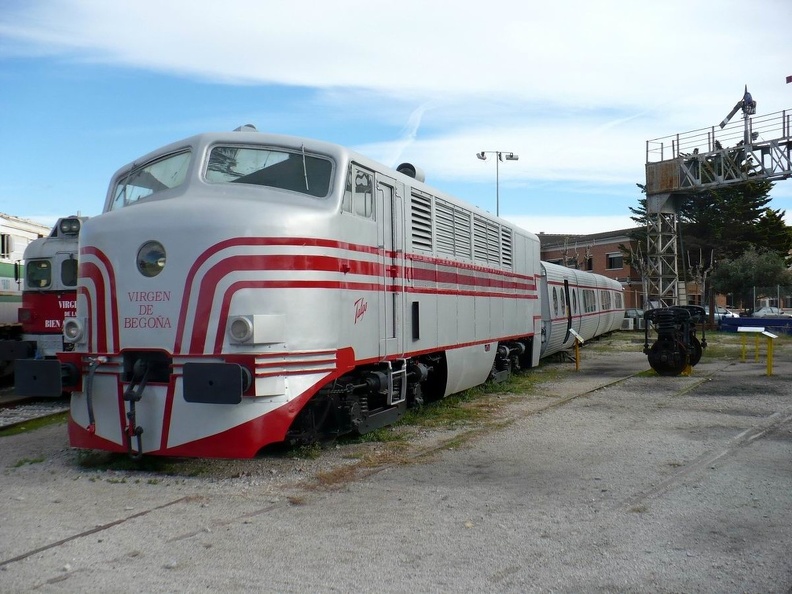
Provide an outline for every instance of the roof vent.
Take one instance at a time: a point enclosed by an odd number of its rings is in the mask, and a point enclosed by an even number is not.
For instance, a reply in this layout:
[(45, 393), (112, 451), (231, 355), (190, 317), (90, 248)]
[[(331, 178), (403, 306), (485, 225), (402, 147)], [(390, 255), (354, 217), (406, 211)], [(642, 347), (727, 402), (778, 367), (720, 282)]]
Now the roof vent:
[(234, 131), (247, 132), (257, 132), (255, 125), (251, 124), (245, 124), (234, 129)]
[(421, 182), (425, 182), (425, 175), (423, 171), (419, 168), (409, 163), (402, 163), (397, 167), (397, 171), (407, 176), (415, 179)]

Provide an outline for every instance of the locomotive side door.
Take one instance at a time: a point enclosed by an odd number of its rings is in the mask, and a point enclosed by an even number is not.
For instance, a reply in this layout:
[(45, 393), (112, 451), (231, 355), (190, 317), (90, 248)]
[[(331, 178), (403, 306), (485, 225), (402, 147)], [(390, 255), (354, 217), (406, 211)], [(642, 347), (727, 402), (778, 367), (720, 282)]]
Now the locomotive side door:
[(379, 257), (382, 273), (382, 289), (380, 293), (379, 317), (380, 321), (380, 341), (379, 356), (383, 358), (402, 353), (403, 293), (404, 289), (403, 266), (404, 251), (403, 246), (403, 198), (394, 179), (378, 174), (376, 179), (377, 195), (378, 226)]

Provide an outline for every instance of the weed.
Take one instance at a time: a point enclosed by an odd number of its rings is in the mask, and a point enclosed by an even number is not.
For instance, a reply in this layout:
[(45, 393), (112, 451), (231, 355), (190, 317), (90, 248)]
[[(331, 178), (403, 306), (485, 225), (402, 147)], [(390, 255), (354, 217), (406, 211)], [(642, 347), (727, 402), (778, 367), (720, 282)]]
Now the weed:
[(358, 464), (351, 464), (337, 467), (327, 471), (321, 471), (317, 473), (314, 478), (316, 487), (330, 487), (349, 482), (356, 478), (358, 471)]
[(402, 442), (406, 440), (404, 432), (395, 431), (393, 427), (383, 427), (361, 435), (351, 437), (346, 439), (345, 442), (350, 443), (383, 443)]
[(317, 459), (321, 456), (322, 450), (321, 444), (317, 443), (302, 445), (293, 450), (292, 455), (295, 458), (312, 460)]
[(21, 425), (18, 425), (0, 430), (0, 438), (33, 431), (51, 425), (66, 423), (68, 416), (68, 412), (64, 411), (64, 412), (33, 420), (28, 421)]

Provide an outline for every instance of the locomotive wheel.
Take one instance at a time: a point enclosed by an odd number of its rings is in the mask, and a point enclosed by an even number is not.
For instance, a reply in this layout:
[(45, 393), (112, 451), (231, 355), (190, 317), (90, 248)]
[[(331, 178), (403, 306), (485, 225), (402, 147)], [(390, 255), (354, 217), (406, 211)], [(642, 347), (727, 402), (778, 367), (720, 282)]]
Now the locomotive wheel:
[(699, 362), (701, 358), (703, 353), (703, 349), (701, 344), (699, 340), (695, 336), (691, 336), (690, 339), (691, 346), (690, 359), (690, 365), (695, 366)]
[(684, 370), (687, 364), (687, 350), (684, 345), (680, 341), (658, 340), (652, 346), (648, 355), (648, 359), (651, 367), (661, 376), (675, 376), (681, 374)]

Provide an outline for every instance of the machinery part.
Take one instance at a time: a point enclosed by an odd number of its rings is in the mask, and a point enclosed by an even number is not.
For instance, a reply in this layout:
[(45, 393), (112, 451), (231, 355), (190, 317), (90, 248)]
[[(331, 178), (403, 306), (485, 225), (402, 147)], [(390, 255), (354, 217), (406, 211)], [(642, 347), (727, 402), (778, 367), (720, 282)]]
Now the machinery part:
[(666, 376), (676, 376), (683, 372), (689, 361), (689, 353), (683, 344), (671, 337), (667, 338), (659, 339), (653, 344), (647, 354), (650, 365), (659, 375)]
[[(695, 366), (701, 359), (706, 344), (704, 325), (706, 314), (704, 308), (697, 306), (676, 306), (645, 311), (645, 340), (643, 352), (647, 355), (650, 365), (660, 376), (675, 376), (680, 374), (689, 366)], [(651, 325), (657, 331), (657, 340), (649, 346), (649, 333)], [(696, 337), (696, 324), (702, 324), (702, 341)]]
[(309, 444), (329, 440), (347, 433), (356, 433), (361, 435), (397, 421), (404, 415), (408, 407), (416, 407), (424, 404), (424, 392), (422, 386), (431, 388), (435, 364), (431, 356), (421, 360), (407, 360), (389, 361), (378, 365), (357, 370), (339, 378), (323, 388), (306, 404), (289, 429), (286, 440), (293, 444)]
[(490, 379), (495, 382), (502, 382), (508, 380), (512, 372), (520, 371), (521, 367), (521, 361), (527, 351), (527, 347), (525, 343), (521, 342), (512, 342), (508, 343), (500, 343), (497, 348), (496, 355), (491, 373), (490, 374)]

